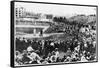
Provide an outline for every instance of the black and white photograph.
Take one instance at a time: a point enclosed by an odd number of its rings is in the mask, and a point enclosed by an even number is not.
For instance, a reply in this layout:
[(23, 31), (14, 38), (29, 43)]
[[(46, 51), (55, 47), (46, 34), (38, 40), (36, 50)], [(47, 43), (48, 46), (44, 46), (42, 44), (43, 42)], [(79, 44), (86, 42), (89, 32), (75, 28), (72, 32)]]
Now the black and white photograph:
[(14, 10), (13, 8), (14, 14), (14, 22), (13, 20), (14, 28), (14, 40), (13, 38), (14, 43), (12, 46), (14, 50), (14, 58), (12, 58), (15, 67), (16, 66), (30, 66), (30, 65), (34, 66), (43, 65), (62, 64), (82, 63), (93, 62), (97, 62), (98, 60), (98, 40), (97, 35), (98, 31), (97, 18), (97, 6), (82, 5), (62, 4), (52, 3), (30, 2), (25, 2), (15, 1), (14, 4)]

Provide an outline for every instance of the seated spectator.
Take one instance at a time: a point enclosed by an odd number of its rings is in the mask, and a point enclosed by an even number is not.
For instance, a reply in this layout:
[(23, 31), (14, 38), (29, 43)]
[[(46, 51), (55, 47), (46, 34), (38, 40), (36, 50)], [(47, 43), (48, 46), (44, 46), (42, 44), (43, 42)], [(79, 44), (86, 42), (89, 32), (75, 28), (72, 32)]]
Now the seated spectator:
[(15, 54), (17, 54), (15, 56), (16, 64), (22, 65), (23, 64), (22, 61), (23, 55), (18, 51), (17, 50)]
[(36, 54), (34, 50), (30, 52), (28, 56), (28, 59), (29, 57), (31, 61), (29, 62), (32, 63), (33, 61), (37, 61), (39, 64), (41, 59), (40, 57), (37, 53)]

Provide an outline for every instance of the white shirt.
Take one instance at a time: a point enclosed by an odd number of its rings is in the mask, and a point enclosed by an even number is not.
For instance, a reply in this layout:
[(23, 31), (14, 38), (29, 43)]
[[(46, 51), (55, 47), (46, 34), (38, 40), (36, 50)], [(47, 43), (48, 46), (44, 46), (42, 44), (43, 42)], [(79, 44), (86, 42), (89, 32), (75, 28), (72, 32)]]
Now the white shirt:
[(89, 60), (85, 60), (87, 59), (83, 56), (81, 58), (82, 63), (83, 62), (87, 62)]
[(27, 49), (27, 51), (32, 51), (33, 49), (30, 45)]
[(55, 53), (55, 54), (56, 59), (59, 55), (59, 52), (57, 50)]

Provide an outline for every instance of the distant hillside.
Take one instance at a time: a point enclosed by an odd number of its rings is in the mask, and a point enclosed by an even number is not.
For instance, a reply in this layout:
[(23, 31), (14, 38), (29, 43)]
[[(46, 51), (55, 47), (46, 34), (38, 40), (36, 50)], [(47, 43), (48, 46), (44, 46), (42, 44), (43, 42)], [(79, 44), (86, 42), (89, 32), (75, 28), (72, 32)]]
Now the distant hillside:
[(96, 20), (96, 15), (87, 15), (89, 16), (83, 15), (76, 15), (78, 16), (73, 16), (69, 18), (68, 19), (69, 22), (76, 21), (78, 23), (82, 23), (83, 24), (93, 22), (97, 21)]

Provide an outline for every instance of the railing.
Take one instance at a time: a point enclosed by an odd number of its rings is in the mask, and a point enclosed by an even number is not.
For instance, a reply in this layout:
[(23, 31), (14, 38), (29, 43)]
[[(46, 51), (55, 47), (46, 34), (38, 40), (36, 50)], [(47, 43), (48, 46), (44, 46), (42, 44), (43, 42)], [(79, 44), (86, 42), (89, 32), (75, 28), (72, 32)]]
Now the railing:
[(40, 23), (42, 22), (16, 22), (16, 25), (40, 25), (44, 26), (42, 25), (46, 26), (47, 25), (48, 27), (49, 23), (44, 22)]

